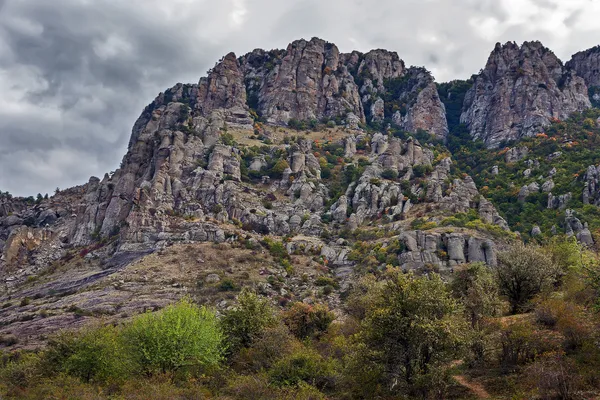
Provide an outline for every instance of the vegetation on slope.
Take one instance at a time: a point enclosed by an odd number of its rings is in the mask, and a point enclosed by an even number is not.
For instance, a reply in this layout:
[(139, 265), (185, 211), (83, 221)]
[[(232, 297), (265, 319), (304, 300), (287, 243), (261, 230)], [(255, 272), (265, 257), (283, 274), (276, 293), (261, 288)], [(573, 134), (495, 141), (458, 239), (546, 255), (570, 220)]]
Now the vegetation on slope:
[(390, 267), (381, 273), (365, 275), (355, 286), (345, 303), (345, 318), (336, 318), (324, 305), (293, 303), (280, 312), (268, 300), (245, 288), (239, 295), (237, 304), (219, 315), (186, 299), (157, 312), (143, 314), (121, 324), (93, 326), (54, 336), (44, 350), (15, 352), (3, 355), (0, 367), (0, 394), (3, 398), (160, 399), (216, 398), (226, 399), (477, 398), (470, 388), (483, 389), (496, 398), (569, 398), (590, 397), (600, 390), (597, 371), (600, 366), (600, 350), (597, 345), (600, 322), (600, 263), (595, 254), (581, 248), (573, 239), (555, 240), (546, 245), (516, 245), (499, 254), (500, 265), (494, 270), (477, 263), (460, 267), (449, 286), (434, 273), (420, 276)]

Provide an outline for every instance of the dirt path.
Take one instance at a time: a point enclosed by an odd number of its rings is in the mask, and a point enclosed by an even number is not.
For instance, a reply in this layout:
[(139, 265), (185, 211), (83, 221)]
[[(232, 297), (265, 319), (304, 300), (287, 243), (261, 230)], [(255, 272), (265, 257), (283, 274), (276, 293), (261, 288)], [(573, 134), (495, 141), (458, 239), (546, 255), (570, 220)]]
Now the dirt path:
[(467, 388), (477, 395), (478, 399), (487, 399), (492, 398), (482, 385), (475, 382), (469, 382), (464, 375), (454, 375), (453, 378), (462, 386)]
[[(492, 397), (490, 395), (481, 384), (475, 382), (471, 382), (463, 375), (453, 375), (452, 377), (462, 386), (472, 391), (480, 399), (488, 399)], [(452, 368), (453, 367), (459, 366), (463, 364), (463, 360), (456, 360), (451, 363)]]

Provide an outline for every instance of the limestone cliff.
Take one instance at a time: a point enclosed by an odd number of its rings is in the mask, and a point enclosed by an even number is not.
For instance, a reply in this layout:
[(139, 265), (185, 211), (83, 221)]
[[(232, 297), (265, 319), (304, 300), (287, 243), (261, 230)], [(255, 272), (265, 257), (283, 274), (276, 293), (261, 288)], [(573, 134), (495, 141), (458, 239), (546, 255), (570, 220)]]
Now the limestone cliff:
[(468, 92), (465, 99), (461, 122), (466, 124), (473, 138), (483, 140), (488, 147), (496, 147), (502, 142), (515, 140), (542, 132), (544, 127), (549, 124), (551, 118), (564, 119), (574, 112), (583, 110), (591, 106), (584, 79), (576, 75), (574, 71), (564, 67), (561, 61), (548, 49), (538, 42), (525, 42), (520, 48), (514, 41), (502, 45), (498, 43), (490, 56), (484, 69), (476, 78), (473, 86)]

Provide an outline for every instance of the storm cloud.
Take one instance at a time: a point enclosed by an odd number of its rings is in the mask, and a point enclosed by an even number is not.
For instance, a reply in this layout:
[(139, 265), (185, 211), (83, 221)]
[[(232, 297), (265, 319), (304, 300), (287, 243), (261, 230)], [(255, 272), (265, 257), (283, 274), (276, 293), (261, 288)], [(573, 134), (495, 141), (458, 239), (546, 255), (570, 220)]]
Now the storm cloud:
[(489, 0), (298, 0), (169, 0), (0, 0), (0, 189), (18, 195), (33, 195), (84, 183), (92, 175), (100, 176), (116, 168), (125, 152), (131, 128), (143, 108), (160, 92), (178, 82), (196, 82), (224, 54), (234, 50), (239, 56), (256, 48), (284, 48), (292, 40), (317, 36), (337, 44), (342, 52), (383, 48), (396, 51), (410, 65), (425, 65), (439, 81), (469, 77), (483, 67), (495, 42), (540, 40), (566, 62), (574, 52), (600, 44), (600, 5), (597, 0)]

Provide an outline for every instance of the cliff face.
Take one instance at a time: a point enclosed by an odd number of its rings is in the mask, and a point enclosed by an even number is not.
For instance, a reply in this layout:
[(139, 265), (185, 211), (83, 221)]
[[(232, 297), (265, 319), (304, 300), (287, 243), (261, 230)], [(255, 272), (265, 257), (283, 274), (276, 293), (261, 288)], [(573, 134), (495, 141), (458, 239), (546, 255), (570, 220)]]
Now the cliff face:
[[(374, 50), (364, 54), (357, 52), (342, 55), (335, 45), (313, 37), (310, 41), (301, 40), (291, 43), (285, 51), (272, 51), (256, 50), (240, 58), (251, 105), (270, 124), (287, 124), (291, 119), (302, 120), (318, 120), (329, 119), (343, 121), (349, 125), (356, 125), (353, 121), (364, 122), (381, 122), (386, 119), (400, 128), (413, 133), (420, 129), (427, 130), (444, 140), (448, 132), (443, 106), (436, 91), (432, 75), (423, 69), (411, 68), (407, 69), (396, 53), (383, 50)], [(399, 79), (413, 84), (398, 88)], [(404, 111), (401, 117), (394, 115), (401, 105)]]
[(579, 76), (583, 78), (585, 82), (589, 87), (596, 86), (600, 86), (600, 46), (598, 46), (587, 50), (579, 52), (573, 55), (570, 61), (566, 63), (566, 67), (573, 69), (577, 74)]
[(490, 56), (484, 69), (476, 78), (473, 86), (466, 95), (460, 122), (466, 124), (473, 138), (483, 140), (488, 147), (497, 147), (501, 142), (514, 140), (542, 132), (544, 126), (548, 125), (551, 118), (566, 119), (572, 112), (585, 110), (591, 106), (585, 81), (573, 71), (563, 66), (559, 59), (539, 42), (526, 42), (520, 47), (511, 41), (503, 45), (498, 44)]
[(596, 46), (596, 47), (574, 54), (569, 62), (565, 65), (576, 72), (578, 76), (582, 77), (589, 89), (590, 99), (597, 108), (600, 104), (600, 46)]
[[(73, 192), (65, 191), (36, 207), (12, 201), (3, 203), (0, 224), (0, 243), (3, 247), (2, 276), (20, 269), (19, 279), (37, 270), (23, 266), (43, 265), (49, 257), (38, 257), (35, 249), (54, 249), (55, 259), (63, 256), (74, 246), (93, 246), (101, 238), (118, 238), (117, 252), (147, 252), (174, 242), (222, 242), (229, 234), (225, 227), (233, 224), (261, 234), (317, 236), (346, 227), (353, 230), (372, 219), (384, 216), (391, 221), (410, 218), (415, 201), (427, 198), (448, 212), (464, 212), (477, 206), (471, 199), (478, 191), (472, 186), (466, 201), (458, 194), (464, 187), (460, 179), (448, 186), (437, 171), (435, 177), (422, 176), (435, 165), (433, 150), (427, 144), (365, 132), (357, 125), (368, 122), (384, 127), (388, 124), (409, 132), (428, 131), (444, 141), (448, 130), (444, 110), (430, 73), (423, 68), (407, 68), (397, 54), (383, 50), (360, 53), (340, 54), (336, 46), (319, 39), (293, 41), (286, 50), (256, 50), (239, 58), (230, 52), (198, 84), (178, 84), (162, 93), (144, 110), (134, 125), (127, 152), (118, 170), (101, 178), (94, 177)], [(292, 119), (336, 123), (305, 138), (284, 127)], [(432, 254), (420, 261), (411, 257), (411, 265), (423, 265), (433, 259), (442, 268), (450, 262)], [(416, 168), (420, 175), (419, 182), (406, 186), (385, 174), (391, 173), (409, 182), (417, 178)], [(486, 220), (504, 226), (494, 211), (486, 210)], [(421, 182), (430, 178), (435, 191), (428, 195)], [(346, 265), (345, 251), (338, 248), (339, 264)], [(328, 150), (321, 150), (320, 140), (327, 142)], [(335, 227), (327, 226), (328, 219), (337, 222)], [(397, 222), (395, 230), (406, 224)]]

